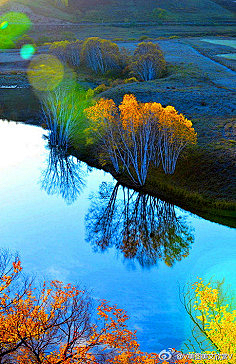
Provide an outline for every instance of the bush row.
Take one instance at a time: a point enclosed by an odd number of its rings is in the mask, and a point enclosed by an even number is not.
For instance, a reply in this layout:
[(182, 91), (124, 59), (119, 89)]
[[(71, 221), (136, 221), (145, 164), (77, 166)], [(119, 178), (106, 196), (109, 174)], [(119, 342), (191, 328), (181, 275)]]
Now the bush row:
[(50, 44), (50, 52), (59, 58), (63, 63), (67, 63), (71, 66), (77, 68), (81, 66), (93, 71), (94, 73), (107, 76), (133, 76), (142, 81), (149, 81), (160, 77), (164, 75), (166, 71), (166, 63), (163, 54), (158, 45), (151, 42), (143, 42), (138, 44), (133, 55), (129, 54), (125, 48), (119, 49), (118, 45), (112, 41), (95, 37), (86, 39), (85, 41), (78, 40), (74, 41), (65, 41), (55, 42)]

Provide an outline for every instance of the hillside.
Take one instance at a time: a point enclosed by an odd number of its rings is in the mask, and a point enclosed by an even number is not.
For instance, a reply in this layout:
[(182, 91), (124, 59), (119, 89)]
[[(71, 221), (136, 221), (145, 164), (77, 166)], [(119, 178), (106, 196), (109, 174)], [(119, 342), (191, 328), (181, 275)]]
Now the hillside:
[(235, 14), (236, 14), (236, 2), (233, 0), (213, 0), (217, 3), (222, 6), (231, 11)]
[(136, 20), (140, 21), (147, 20), (197, 20), (199, 21), (209, 19), (215, 20), (218, 19), (228, 19), (232, 17), (232, 13), (214, 1), (210, 0), (181, 0), (179, 1), (171, 0), (103, 0), (99, 1), (95, 0), (71, 0), (70, 5), (73, 8), (81, 10), (85, 16), (91, 18), (96, 14), (100, 17), (102, 17), (107, 20), (111, 19), (128, 20)]
[[(155, 21), (159, 22), (168, 20), (173, 21), (181, 21), (212, 22), (233, 19), (233, 9), (230, 5), (234, 1), (224, 0), (177, 0), (96, 0), (69, 0), (68, 7), (62, 6), (63, 0), (10, 0), (5, 7), (17, 7), (17, 4), (25, 5), (33, 10), (37, 15), (57, 18), (62, 20), (81, 21), (107, 22), (112, 21), (124, 22), (143, 21)], [(229, 4), (228, 9), (225, 5)]]

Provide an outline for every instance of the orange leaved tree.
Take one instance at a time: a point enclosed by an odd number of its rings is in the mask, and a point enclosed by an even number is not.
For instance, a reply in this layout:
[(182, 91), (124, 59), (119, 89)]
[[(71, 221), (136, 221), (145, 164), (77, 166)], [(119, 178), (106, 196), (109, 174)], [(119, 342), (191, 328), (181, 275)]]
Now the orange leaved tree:
[(183, 114), (179, 114), (173, 106), (168, 106), (165, 108), (163, 108), (160, 118), (159, 129), (160, 127), (160, 154), (164, 171), (167, 174), (173, 174), (175, 170), (177, 161), (180, 154), (183, 149), (189, 144), (195, 144), (197, 140), (197, 134), (192, 126), (192, 122), (186, 118), (185, 118)]
[(156, 364), (160, 362), (158, 355), (141, 352), (135, 333), (129, 330), (126, 323), (128, 318), (125, 312), (115, 306), (111, 307), (104, 300), (97, 309), (98, 319), (96, 324), (92, 323), (91, 301), (86, 292), (70, 285), (66, 285), (56, 280), (48, 284), (44, 283), (42, 287), (37, 289), (30, 283), (25, 283), (22, 290), (14, 290), (15, 283), (19, 286), (26, 282), (21, 277), (21, 263), (17, 257), (9, 267), (10, 260), (0, 258), (0, 357), (0, 363), (39, 364), (76, 364), (89, 363), (98, 364), (102, 363), (125, 364)]
[(90, 126), (88, 130), (99, 137), (103, 144), (103, 151), (102, 156), (110, 159), (117, 173), (125, 169), (135, 184), (144, 185), (146, 180), (151, 163), (157, 167), (161, 161), (165, 173), (174, 174), (176, 163), (180, 153), (187, 144), (196, 143), (196, 133), (192, 127), (192, 123), (179, 113), (171, 106), (163, 108), (161, 104), (154, 102), (144, 103), (138, 102), (134, 95), (125, 95), (121, 104), (117, 107), (113, 100), (100, 99), (95, 105), (85, 110), (86, 115), (90, 121)]

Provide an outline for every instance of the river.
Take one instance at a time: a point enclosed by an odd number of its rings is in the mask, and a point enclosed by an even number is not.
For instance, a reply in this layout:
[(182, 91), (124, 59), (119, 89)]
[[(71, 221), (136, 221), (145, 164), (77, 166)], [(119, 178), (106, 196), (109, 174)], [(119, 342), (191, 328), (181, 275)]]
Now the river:
[[(186, 283), (196, 281), (197, 277), (219, 279), (225, 278), (225, 283), (234, 291), (236, 287), (235, 265), (236, 261), (235, 243), (236, 239), (235, 230), (203, 219), (161, 201), (136, 194), (132, 197), (132, 192), (118, 187), (116, 199), (110, 200), (112, 188), (116, 183), (110, 175), (98, 170), (89, 168), (71, 156), (61, 162), (47, 147), (47, 140), (42, 136), (47, 133), (42, 128), (12, 122), (0, 121), (0, 198), (1, 204), (0, 215), (1, 247), (18, 252), (25, 272), (36, 275), (43, 279), (57, 279), (66, 282), (77, 283), (88, 288), (94, 298), (107, 300), (126, 310), (130, 316), (129, 327), (137, 330), (137, 334), (142, 350), (156, 352), (172, 347), (180, 349), (190, 334), (190, 321), (179, 299), (179, 291)], [(124, 215), (124, 201), (132, 201), (130, 209), (135, 207), (142, 217), (140, 210), (147, 207), (145, 219), (150, 219), (150, 207), (155, 206), (160, 216), (153, 216), (153, 223), (157, 217), (162, 225), (162, 242), (157, 246), (143, 243), (135, 246), (136, 251), (132, 251), (133, 245), (119, 241), (119, 233), (123, 231), (127, 221), (135, 232), (134, 224), (138, 222)], [(168, 235), (173, 226), (178, 226), (174, 231), (182, 240), (172, 246), (168, 245)], [(109, 244), (102, 236), (103, 227), (96, 225), (102, 214), (109, 240)], [(114, 208), (107, 209), (106, 203), (115, 202)], [(141, 204), (146, 201), (146, 205)]]

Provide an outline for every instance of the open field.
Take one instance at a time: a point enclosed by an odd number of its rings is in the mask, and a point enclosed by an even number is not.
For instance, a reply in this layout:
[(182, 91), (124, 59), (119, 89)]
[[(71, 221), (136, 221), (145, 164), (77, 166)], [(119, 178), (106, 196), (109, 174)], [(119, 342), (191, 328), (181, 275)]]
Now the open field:
[(102, 38), (115, 40), (118, 39), (122, 39), (125, 41), (138, 41), (141, 37), (145, 36), (151, 39), (172, 37), (196, 37), (215, 36), (215, 35), (231, 37), (235, 36), (235, 25), (230, 23), (222, 24), (217, 26), (208, 24), (204, 25), (179, 23), (174, 24), (160, 25), (141, 24), (137, 25), (132, 24), (110, 23), (99, 24), (87, 23), (81, 23), (70, 25), (63, 23), (64, 24), (55, 25), (35, 24), (29, 34), (38, 41), (39, 40), (46, 42), (49, 41), (61, 40), (65, 39), (69, 32), (70, 35), (78, 39), (83, 39), (97, 35)]
[(197, 38), (185, 39), (185, 42), (194, 47), (197, 51), (218, 63), (220, 63), (233, 70), (236, 71), (235, 53), (236, 43), (235, 38), (226, 39), (221, 37), (218, 39), (214, 38), (208, 38), (202, 37), (204, 38)]

